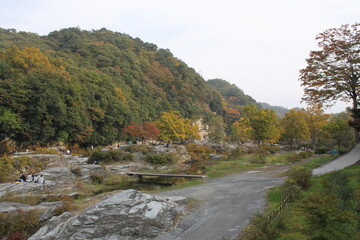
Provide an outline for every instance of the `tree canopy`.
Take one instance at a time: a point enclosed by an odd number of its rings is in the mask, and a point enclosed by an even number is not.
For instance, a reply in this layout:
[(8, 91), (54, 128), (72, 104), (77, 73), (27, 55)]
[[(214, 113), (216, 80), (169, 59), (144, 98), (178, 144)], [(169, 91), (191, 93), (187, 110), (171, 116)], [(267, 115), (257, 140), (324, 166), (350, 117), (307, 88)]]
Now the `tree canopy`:
[(300, 77), (301, 85), (304, 86), (304, 95), (303, 100), (312, 104), (326, 104), (330, 106), (338, 100), (352, 103), (352, 109), (355, 118), (360, 117), (354, 113), (358, 112), (360, 89), (360, 24), (356, 23), (352, 25), (343, 25), (338, 28), (332, 28), (321, 33), (316, 37), (320, 50), (310, 52), (310, 56), (307, 60), (307, 65), (304, 69), (300, 70)]
[(332, 105), (338, 99), (345, 101), (351, 101), (355, 110), (359, 102), (360, 84), (359, 85), (360, 71), (360, 23), (351, 25), (343, 25), (339, 28), (332, 28), (325, 31), (316, 37), (320, 50), (310, 52), (310, 58), (307, 59), (307, 66), (300, 71), (300, 80), (305, 92), (303, 99), (308, 102), (313, 103), (321, 103), (325, 102)]
[(217, 91), (210, 87), (202, 77), (182, 61), (174, 57), (168, 49), (160, 49), (155, 45), (127, 35), (110, 31), (104, 28), (99, 30), (85, 31), (78, 28), (70, 28), (52, 32), (46, 36), (0, 28), (0, 120), (1, 140), (7, 137), (25, 144), (49, 144), (60, 141), (67, 143), (77, 143), (81, 145), (103, 144), (122, 139), (127, 136), (121, 130), (132, 122), (144, 123), (154, 121), (164, 112), (175, 110), (186, 118), (207, 118), (215, 113), (223, 116), (225, 109), (223, 99)]

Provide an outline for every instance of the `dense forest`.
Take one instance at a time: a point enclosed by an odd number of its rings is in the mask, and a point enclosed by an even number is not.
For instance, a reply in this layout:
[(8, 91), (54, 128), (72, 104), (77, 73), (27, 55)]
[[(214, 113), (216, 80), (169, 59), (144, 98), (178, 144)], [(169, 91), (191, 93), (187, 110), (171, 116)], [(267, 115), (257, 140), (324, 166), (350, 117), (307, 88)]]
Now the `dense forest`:
[(160, 49), (155, 45), (130, 36), (105, 29), (85, 31), (75, 27), (52, 32), (45, 37), (33, 33), (19, 32), (13, 29), (0, 29), (0, 139), (12, 139), (21, 144), (35, 144), (54, 143), (60, 141), (67, 143), (77, 143), (84, 146), (92, 144), (105, 144), (123, 138), (121, 130), (131, 122), (153, 121), (164, 111), (178, 110), (183, 117), (191, 119), (203, 118), (208, 120), (213, 113), (226, 117), (227, 107), (218, 91), (209, 86), (205, 80), (193, 69), (177, 58), (168, 49)]

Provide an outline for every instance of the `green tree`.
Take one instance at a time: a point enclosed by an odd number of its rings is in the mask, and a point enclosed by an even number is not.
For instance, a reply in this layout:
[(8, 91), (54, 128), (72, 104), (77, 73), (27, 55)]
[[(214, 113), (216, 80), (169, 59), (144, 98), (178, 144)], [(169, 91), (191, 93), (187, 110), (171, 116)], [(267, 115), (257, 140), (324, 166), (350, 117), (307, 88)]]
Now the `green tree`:
[(273, 110), (267, 109), (260, 109), (254, 105), (249, 105), (244, 108), (244, 117), (240, 121), (241, 123), (246, 125), (250, 127), (250, 131), (249, 132), (250, 138), (259, 144), (262, 144), (266, 142), (271, 143), (276, 143), (281, 136), (281, 131), (278, 118), (277, 118), (276, 114)]
[(306, 121), (308, 125), (310, 133), (310, 137), (312, 148), (316, 148), (321, 137), (322, 133), (322, 129), (324, 125), (328, 123), (328, 120), (330, 116), (330, 114), (325, 114), (323, 109), (321, 105), (314, 105), (306, 109)]
[(231, 139), (234, 141), (239, 141), (242, 143), (247, 140), (248, 140), (250, 136), (250, 132), (251, 128), (247, 122), (243, 119), (240, 119), (232, 124), (231, 129)]
[(303, 110), (299, 110), (291, 109), (290, 111), (285, 114), (284, 118), (281, 119), (281, 124), (283, 131), (282, 135), (282, 139), (287, 142), (290, 146), (292, 149), (294, 144), (299, 144), (310, 139), (310, 133), (308, 125), (306, 121), (306, 112)]
[(350, 119), (350, 117), (348, 113), (343, 112), (343, 113), (336, 114), (330, 117), (330, 118), (329, 122), (325, 125), (323, 127), (324, 130), (328, 135), (331, 139), (334, 139), (339, 150), (342, 147), (350, 147), (353, 139), (352, 134), (351, 135), (352, 130), (348, 123)]
[(15, 113), (14, 113), (9, 109), (2, 107), (0, 107), (0, 140), (1, 140), (7, 137), (13, 137), (17, 135), (20, 131), (22, 127), (22, 122), (19, 116)]
[(210, 120), (209, 125), (209, 131), (208, 135), (211, 141), (218, 143), (220, 143), (224, 141), (226, 136), (224, 128), (224, 122), (222, 117), (220, 116), (215, 116)]
[[(352, 109), (355, 113), (358, 109), (360, 90), (360, 24), (356, 23), (352, 25), (343, 25), (339, 28), (332, 28), (321, 33), (316, 37), (320, 50), (310, 52), (310, 58), (307, 59), (307, 66), (300, 71), (300, 77), (301, 85), (304, 86), (304, 100), (312, 104), (326, 103), (331, 105), (338, 100), (347, 101), (352, 101)], [(356, 138), (358, 141), (359, 133), (357, 129)]]

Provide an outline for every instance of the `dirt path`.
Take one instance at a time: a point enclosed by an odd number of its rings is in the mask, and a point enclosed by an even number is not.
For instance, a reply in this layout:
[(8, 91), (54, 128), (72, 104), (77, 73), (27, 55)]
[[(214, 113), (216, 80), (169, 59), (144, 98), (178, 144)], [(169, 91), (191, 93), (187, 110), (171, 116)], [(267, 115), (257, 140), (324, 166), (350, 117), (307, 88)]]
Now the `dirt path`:
[[(278, 166), (276, 167), (270, 167), (244, 173), (237, 174), (222, 178), (210, 179), (207, 183), (189, 188), (159, 193), (156, 195), (165, 196), (182, 196), (199, 200), (199, 205), (190, 213), (181, 220), (176, 229), (158, 237), (157, 240), (208, 240), (231, 239), (236, 239), (240, 232), (249, 222), (249, 220), (255, 213), (264, 209), (266, 202), (264, 197), (268, 189), (281, 184), (283, 182), (283, 178), (278, 177), (282, 172), (287, 170), (290, 166)], [(324, 166), (314, 170), (314, 174), (321, 174), (332, 170), (337, 170), (353, 164), (359, 160), (360, 156), (360, 144), (358, 144), (351, 152)]]

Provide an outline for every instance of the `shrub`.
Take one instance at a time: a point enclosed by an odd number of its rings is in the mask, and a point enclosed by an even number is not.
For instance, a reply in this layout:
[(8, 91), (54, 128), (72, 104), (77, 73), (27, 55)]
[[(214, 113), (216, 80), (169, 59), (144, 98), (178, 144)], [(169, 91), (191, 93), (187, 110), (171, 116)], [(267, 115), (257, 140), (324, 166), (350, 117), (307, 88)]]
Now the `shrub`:
[(244, 229), (242, 235), (240, 236), (240, 240), (269, 240), (276, 239), (280, 233), (280, 229), (284, 228), (283, 227), (283, 224), (282, 219), (278, 217), (273, 223), (270, 223), (267, 216), (264, 214), (256, 214), (250, 221), (250, 222), (249, 226)]
[(337, 204), (338, 207), (345, 210), (354, 208), (353, 207), (352, 201), (355, 197), (354, 190), (350, 183), (350, 176), (345, 172), (337, 171), (332, 173), (325, 179), (324, 183), (327, 193), (331, 193), (335, 195), (339, 200)]
[(148, 155), (145, 160), (153, 164), (165, 164), (173, 162), (175, 158), (174, 154), (170, 153), (160, 153), (158, 154)]
[(281, 191), (284, 196), (288, 196), (289, 197), (291, 201), (297, 199), (299, 196), (301, 192), (301, 190), (300, 186), (297, 185), (294, 179), (290, 178), (286, 178), (284, 183), (281, 187)]
[(327, 148), (318, 148), (316, 149), (315, 150), (315, 154), (325, 154), (331, 150)]
[(302, 190), (307, 190), (311, 185), (312, 171), (313, 170), (302, 167), (295, 167), (291, 169), (290, 169), (287, 175), (288, 181), (293, 184), (297, 186)]
[(104, 151), (100, 151), (102, 150), (99, 151), (95, 151), (93, 152), (88, 160), (88, 163), (92, 163), (96, 161), (97, 162), (106, 162), (110, 161), (110, 156), (108, 152)]
[(303, 160), (301, 159), (305, 159), (311, 156), (312, 154), (312, 152), (310, 151), (301, 151), (300, 153), (296, 153), (290, 156), (289, 156), (287, 160), (290, 162), (297, 162)]
[(99, 163), (101, 162), (104, 163), (118, 161), (128, 161), (133, 160), (133, 156), (132, 155), (128, 153), (124, 153), (124, 152), (120, 150), (116, 150), (104, 151), (98, 150), (100, 151), (94, 151), (89, 158), (87, 162), (90, 163), (94, 163), (95, 161)]
[(229, 158), (235, 159), (240, 157), (244, 155), (247, 152), (242, 148), (240, 147), (236, 147), (236, 148), (232, 150), (229, 154)]
[(191, 144), (187, 144), (186, 146), (185, 144), (186, 149), (191, 157), (192, 162), (197, 161), (205, 161), (203, 162), (210, 160), (210, 153), (215, 153), (215, 150), (208, 147), (204, 145)]
[(20, 211), (11, 213), (0, 213), (0, 236), (5, 238), (22, 239), (19, 237), (25, 237), (25, 239), (30, 236), (34, 234), (40, 227), (39, 218), (39, 211), (26, 211), (28, 212)]
[(357, 232), (356, 231), (356, 217), (352, 211), (344, 210), (336, 206), (336, 202), (337, 200), (332, 197), (334, 196), (320, 196), (310, 195), (303, 199), (301, 207), (305, 214), (307, 223), (305, 230), (309, 237), (309, 239), (325, 239), (329, 240), (348, 239), (355, 239), (351, 237)]
[(91, 181), (95, 183), (102, 184), (104, 181), (104, 176), (98, 174), (94, 174), (90, 176)]
[(150, 146), (146, 145), (130, 145), (125, 148), (125, 151), (133, 153), (138, 152), (140, 152), (144, 154), (149, 154), (147, 153), (151, 152), (152, 148)]
[(80, 177), (78, 176), (82, 176), (81, 169), (79, 168), (74, 168), (76, 169), (71, 169), (71, 171), (74, 175)]
[(69, 212), (73, 210), (73, 206), (71, 202), (69, 201), (63, 201), (61, 205), (55, 208), (54, 213), (55, 216), (58, 216), (65, 212)]
[(48, 148), (44, 148), (38, 147), (34, 150), (38, 153), (47, 154), (61, 155), (61, 153), (59, 153), (56, 149)]
[(252, 162), (255, 163), (261, 164), (265, 163), (267, 155), (268, 155), (268, 152), (264, 146), (260, 146), (257, 150), (254, 156), (253, 157)]

